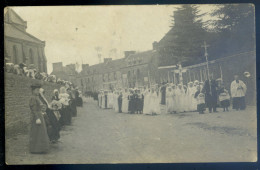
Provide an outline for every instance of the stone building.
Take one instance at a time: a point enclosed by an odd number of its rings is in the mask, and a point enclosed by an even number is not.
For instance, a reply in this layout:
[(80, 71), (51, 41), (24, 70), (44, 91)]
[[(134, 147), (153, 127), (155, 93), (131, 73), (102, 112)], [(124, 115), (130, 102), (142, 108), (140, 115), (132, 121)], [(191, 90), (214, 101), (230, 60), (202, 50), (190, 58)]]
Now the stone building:
[(39, 71), (43, 72), (47, 72), (47, 62), (44, 50), (45, 46), (45, 41), (42, 41), (30, 34), (26, 32), (27, 26), (27, 22), (22, 19), (15, 11), (10, 8), (6, 8), (4, 12), (4, 51), (6, 62), (8, 62), (16, 64), (24, 63), (27, 65), (34, 64), (34, 65)]
[(158, 70), (158, 62), (159, 54), (154, 50), (150, 50), (148, 51), (140, 52), (126, 56), (125, 57), (126, 66), (121, 69), (122, 74), (126, 75), (124, 81), (124, 87), (128, 87), (132, 88), (136, 87), (147, 86), (151, 84), (156, 84), (160, 83), (159, 80), (158, 74), (157, 68)]
[(98, 64), (90, 66), (88, 65), (82, 65), (82, 69), (81, 73), (77, 77), (78, 81), (77, 82), (78, 87), (84, 92), (96, 92), (102, 89), (108, 90), (112, 90), (116, 88), (133, 88), (137, 87), (148, 86), (151, 84), (161, 83), (157, 73), (158, 65), (158, 53), (154, 50), (150, 50), (144, 52), (126, 51), (124, 58), (118, 59), (113, 61), (112, 58), (105, 58), (103, 63)]
[(65, 66), (64, 67), (62, 62), (56, 62), (58, 63), (53, 63), (53, 72), (52, 70), (51, 75), (55, 75), (57, 79), (58, 78), (59, 78), (63, 80), (72, 82), (73, 84), (77, 84), (77, 79), (78, 73), (76, 72), (76, 68), (75, 64), (70, 64)]

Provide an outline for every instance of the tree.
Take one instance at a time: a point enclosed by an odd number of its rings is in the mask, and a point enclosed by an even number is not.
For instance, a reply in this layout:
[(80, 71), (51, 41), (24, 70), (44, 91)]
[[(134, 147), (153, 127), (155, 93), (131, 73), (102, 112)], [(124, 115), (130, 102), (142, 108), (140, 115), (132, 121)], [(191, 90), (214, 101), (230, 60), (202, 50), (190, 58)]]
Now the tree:
[(214, 24), (215, 27), (214, 32), (215, 35), (212, 42), (215, 47), (211, 52), (219, 55), (220, 56), (224, 56), (255, 50), (255, 28), (254, 7), (252, 4), (226, 4), (224, 5), (220, 5), (211, 15), (219, 18)]
[(161, 61), (162, 61), (161, 65), (167, 65), (179, 63), (196, 63), (202, 60), (203, 56), (204, 56), (203, 51), (201, 47), (205, 39), (206, 33), (207, 33), (203, 27), (202, 16), (203, 18), (204, 14), (199, 14), (200, 12), (197, 5), (182, 5), (178, 10), (174, 12), (173, 19), (174, 22), (172, 28), (160, 42), (158, 48), (161, 55)]

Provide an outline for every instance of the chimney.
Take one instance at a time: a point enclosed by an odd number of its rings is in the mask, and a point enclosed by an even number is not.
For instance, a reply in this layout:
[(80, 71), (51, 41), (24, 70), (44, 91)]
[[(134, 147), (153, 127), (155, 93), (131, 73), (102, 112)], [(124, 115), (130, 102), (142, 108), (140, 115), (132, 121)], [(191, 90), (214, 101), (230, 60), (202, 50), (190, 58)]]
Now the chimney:
[(58, 63), (53, 63), (53, 72), (62, 72), (63, 70), (63, 63), (61, 62), (56, 62)]
[(108, 63), (108, 62), (112, 61), (112, 58), (104, 58), (104, 63)]
[(153, 50), (157, 50), (158, 48), (158, 42), (156, 41), (154, 41), (152, 45), (153, 45)]
[(131, 55), (136, 53), (136, 51), (125, 51), (124, 54), (125, 54), (125, 58)]
[(89, 68), (89, 64), (82, 64), (82, 70), (87, 68), (88, 66)]

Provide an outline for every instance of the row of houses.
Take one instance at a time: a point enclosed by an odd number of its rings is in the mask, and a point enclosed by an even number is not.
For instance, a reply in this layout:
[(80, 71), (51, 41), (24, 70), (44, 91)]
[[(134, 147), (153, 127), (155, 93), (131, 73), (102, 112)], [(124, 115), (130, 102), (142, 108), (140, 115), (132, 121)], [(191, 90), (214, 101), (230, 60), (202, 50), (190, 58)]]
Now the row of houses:
[(104, 58), (104, 62), (90, 66), (87, 64), (82, 64), (82, 70), (79, 74), (75, 72), (75, 64), (73, 67), (70, 65), (63, 67), (61, 62), (57, 63), (53, 63), (53, 72), (50, 74), (53, 74), (60, 78), (71, 81), (75, 84), (84, 92), (91, 91), (96, 92), (102, 89), (111, 90), (118, 88), (131, 88), (147, 86), (151, 84), (157, 84), (159, 79), (157, 75), (157, 70), (159, 63), (158, 61), (159, 57), (159, 53), (155, 50), (149, 50), (144, 52), (126, 51), (123, 58), (114, 60), (111, 58)]
[[(108, 90), (112, 90), (116, 88), (122, 88), (120, 89), (148, 86), (165, 82), (169, 82), (177, 84), (182, 82), (182, 83), (186, 84), (191, 81), (197, 80), (204, 82), (207, 78), (207, 69), (206, 62), (198, 64), (186, 66), (182, 68), (182, 81), (180, 78), (180, 69), (174, 66), (169, 68), (160, 69), (159, 65), (160, 55), (156, 50), (151, 50), (143, 52), (126, 51), (124, 58), (113, 60), (110, 58), (105, 58), (103, 63), (90, 66), (87, 64), (82, 64), (82, 71), (77, 74), (75, 66), (71, 64), (64, 67), (63, 68), (62, 63), (54, 63), (53, 66), (54, 70), (52, 74), (63, 79), (68, 80), (76, 84), (83, 93), (88, 92), (96, 92), (102, 89)], [(241, 80), (245, 82), (248, 87), (247, 98), (247, 103), (254, 105), (256, 100), (256, 68), (255, 61), (256, 63), (255, 51), (251, 51), (247, 52), (241, 53), (209, 61), (209, 69), (210, 73), (213, 73), (215, 79), (221, 79), (228, 90), (235, 74), (239, 75)], [(252, 75), (249, 77), (245, 77), (243, 72), (248, 72)]]

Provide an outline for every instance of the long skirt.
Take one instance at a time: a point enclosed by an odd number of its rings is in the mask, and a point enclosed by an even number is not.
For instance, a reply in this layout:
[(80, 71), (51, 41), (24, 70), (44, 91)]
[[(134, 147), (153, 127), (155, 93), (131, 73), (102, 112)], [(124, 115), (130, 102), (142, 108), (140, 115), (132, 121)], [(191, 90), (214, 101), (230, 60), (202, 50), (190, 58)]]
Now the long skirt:
[(122, 113), (122, 98), (120, 99), (118, 99), (118, 110), (116, 110), (117, 112)]
[(155, 100), (154, 107), (155, 105), (154, 111), (155, 109), (155, 113), (160, 114), (161, 114), (161, 107), (160, 102), (161, 98), (157, 97)]
[(36, 124), (36, 119), (33, 115), (33, 117), (31, 120), (30, 137), (29, 142), (29, 149), (31, 153), (44, 153), (48, 152), (49, 148), (49, 138), (47, 132), (46, 124), (43, 116), (41, 113), (37, 113), (39, 114), (39, 119), (41, 120), (41, 124)]
[(198, 104), (197, 106), (197, 110), (200, 114), (201, 113), (205, 111), (205, 104), (203, 102), (202, 104)]
[(220, 104), (222, 108), (226, 108), (230, 106), (230, 100), (222, 100), (224, 101), (220, 101)]
[(81, 107), (83, 106), (83, 101), (81, 97), (77, 97), (76, 100), (76, 106)]
[(48, 130), (48, 134), (49, 138), (51, 141), (54, 140), (58, 140), (60, 137), (60, 133), (59, 135), (60, 130), (60, 126), (58, 121), (53, 111), (49, 109), (47, 109), (47, 112), (46, 112), (49, 119), (49, 122), (51, 126), (51, 130), (52, 131)]
[(61, 110), (60, 114), (61, 112), (60, 125), (62, 126), (66, 125), (70, 125), (71, 123), (71, 118), (72, 118), (71, 114), (71, 110), (69, 106), (64, 106)]
[(173, 100), (172, 96), (168, 97), (166, 99), (166, 109), (167, 113), (171, 113), (173, 110)]
[(129, 102), (128, 108), (128, 112), (133, 113), (134, 113), (135, 109), (135, 104), (134, 106), (135, 102), (134, 104), (134, 99), (130, 99)]
[(122, 105), (122, 111), (123, 113), (127, 113), (128, 111), (128, 101), (129, 103), (128, 98), (123, 98)]
[[(119, 112), (119, 106), (118, 99), (115, 98), (114, 100), (115, 100), (114, 104), (114, 108), (115, 112)], [(120, 101), (122, 102), (122, 100)], [(121, 104), (122, 104), (123, 103), (121, 103)]]
[(101, 101), (101, 108), (105, 109), (106, 107), (106, 100), (105, 96), (102, 96)]
[(74, 99), (71, 100), (70, 108), (72, 117), (76, 117), (77, 115), (77, 109), (76, 100)]
[(245, 101), (245, 97), (234, 97), (233, 100), (233, 109), (240, 110), (238, 109), (242, 110), (245, 110), (246, 106)]
[(143, 111), (143, 102), (142, 98), (137, 98), (136, 101), (137, 101), (136, 104), (136, 111), (140, 113), (144, 112)]
[(190, 96), (192, 97), (191, 100), (191, 111), (196, 111), (197, 109), (197, 100), (193, 97), (195, 96)]
[(150, 96), (148, 95), (147, 94), (144, 98), (144, 104), (143, 109), (143, 113), (147, 114), (151, 113), (150, 109), (151, 111), (150, 104)]

